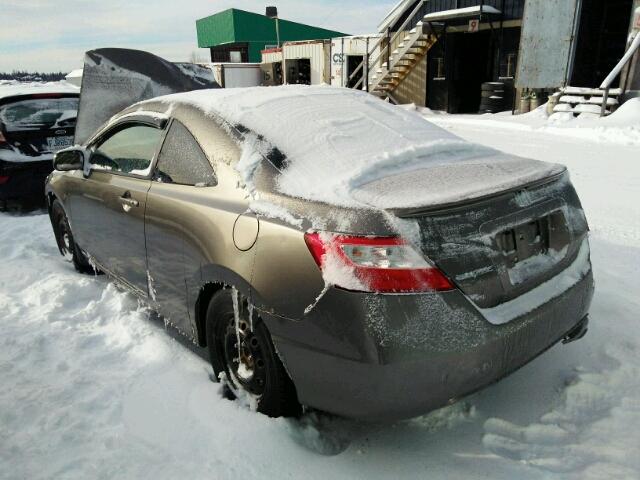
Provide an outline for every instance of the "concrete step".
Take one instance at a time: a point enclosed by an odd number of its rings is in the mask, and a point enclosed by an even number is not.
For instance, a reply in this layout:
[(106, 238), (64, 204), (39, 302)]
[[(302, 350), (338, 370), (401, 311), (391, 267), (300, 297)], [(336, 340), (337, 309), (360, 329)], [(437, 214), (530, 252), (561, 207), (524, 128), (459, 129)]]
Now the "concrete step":
[[(602, 105), (604, 98), (601, 96), (592, 96), (588, 98), (586, 96), (576, 95), (564, 95), (559, 98), (559, 103), (574, 104), (589, 104)], [(619, 101), (615, 98), (608, 97), (607, 102), (607, 106), (615, 106), (619, 105)]]
[[(569, 86), (561, 89), (562, 94), (575, 95), (598, 96), (604, 96), (604, 90), (597, 88), (593, 88), (573, 87)], [(609, 96), (618, 96), (622, 94), (622, 91), (619, 87), (614, 89), (610, 89)]]

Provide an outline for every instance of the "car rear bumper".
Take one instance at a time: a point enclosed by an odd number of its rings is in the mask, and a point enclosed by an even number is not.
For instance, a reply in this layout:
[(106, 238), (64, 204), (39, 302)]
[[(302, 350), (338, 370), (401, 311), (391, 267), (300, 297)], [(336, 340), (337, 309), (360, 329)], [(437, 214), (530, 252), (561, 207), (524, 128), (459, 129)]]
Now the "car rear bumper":
[(594, 291), (593, 277), (590, 272), (562, 294), (534, 310), (504, 325), (493, 325), (486, 321), (459, 291), (425, 295), (372, 295), (330, 289), (304, 321), (297, 322), (263, 314), (284, 363), (296, 386), (299, 399), (303, 404), (339, 415), (373, 421), (389, 421), (417, 416), (445, 405), (501, 379), (530, 361), (574, 331), (587, 314)]

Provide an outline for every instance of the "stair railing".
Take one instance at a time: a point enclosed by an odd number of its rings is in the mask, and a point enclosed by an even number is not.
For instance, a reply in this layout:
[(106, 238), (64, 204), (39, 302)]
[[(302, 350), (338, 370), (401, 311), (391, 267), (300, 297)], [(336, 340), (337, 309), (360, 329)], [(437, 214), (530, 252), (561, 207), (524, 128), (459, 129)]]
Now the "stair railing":
[[(391, 50), (392, 46), (399, 37), (405, 33), (404, 30), (411, 22), (421, 10), (427, 0), (422, 0), (417, 3), (415, 8), (403, 23), (395, 34), (392, 37), (389, 26), (376, 42), (367, 51), (363, 60), (350, 76), (347, 83), (351, 82), (364, 68), (364, 74), (360, 80), (352, 87), (355, 89), (361, 88), (365, 81), (365, 74), (367, 77), (367, 81), (364, 88), (369, 91), (368, 77), (372, 67), (375, 68), (376, 63), (386, 57), (387, 61), (387, 70), (390, 70), (390, 64)], [(387, 44), (382, 48), (382, 42), (387, 39)], [(372, 56), (380, 46), (380, 50), (376, 55)]]
[(640, 47), (640, 32), (638, 32), (625, 54), (622, 58), (603, 82), (600, 87), (600, 88), (604, 90), (603, 99), (600, 115), (601, 117), (605, 116), (611, 87), (611, 85), (620, 74), (625, 66), (631, 61), (635, 53)]

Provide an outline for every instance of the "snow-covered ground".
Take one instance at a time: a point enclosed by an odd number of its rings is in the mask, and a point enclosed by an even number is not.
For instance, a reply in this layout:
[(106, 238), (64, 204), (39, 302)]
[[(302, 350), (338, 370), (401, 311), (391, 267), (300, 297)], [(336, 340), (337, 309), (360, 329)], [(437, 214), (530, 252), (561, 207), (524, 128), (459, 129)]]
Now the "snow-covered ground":
[(209, 381), (210, 365), (173, 339), (132, 297), (119, 291), (103, 277), (79, 276), (58, 254), (46, 215), (0, 215), (0, 479), (239, 478), (375, 479), (379, 478), (532, 479), (638, 479), (640, 473), (640, 285), (636, 278), (640, 265), (640, 210), (637, 199), (640, 189), (640, 139), (628, 125), (576, 124), (553, 125), (535, 115), (524, 117), (427, 115), (429, 119), (462, 137), (512, 153), (567, 164), (582, 199), (593, 230), (592, 245), (597, 284), (589, 334), (584, 340), (568, 346), (560, 345), (505, 380), (457, 404), (425, 416), (391, 425), (372, 425), (315, 416), (298, 421), (264, 418), (220, 397), (218, 385)]

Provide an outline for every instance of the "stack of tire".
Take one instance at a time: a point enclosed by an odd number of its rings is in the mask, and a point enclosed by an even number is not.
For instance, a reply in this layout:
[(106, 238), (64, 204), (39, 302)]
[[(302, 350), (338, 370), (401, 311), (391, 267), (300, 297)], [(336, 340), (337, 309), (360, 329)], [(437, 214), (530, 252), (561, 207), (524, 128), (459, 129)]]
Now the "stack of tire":
[(506, 85), (501, 82), (486, 82), (481, 85), (481, 100), (479, 113), (497, 113), (505, 110)]

